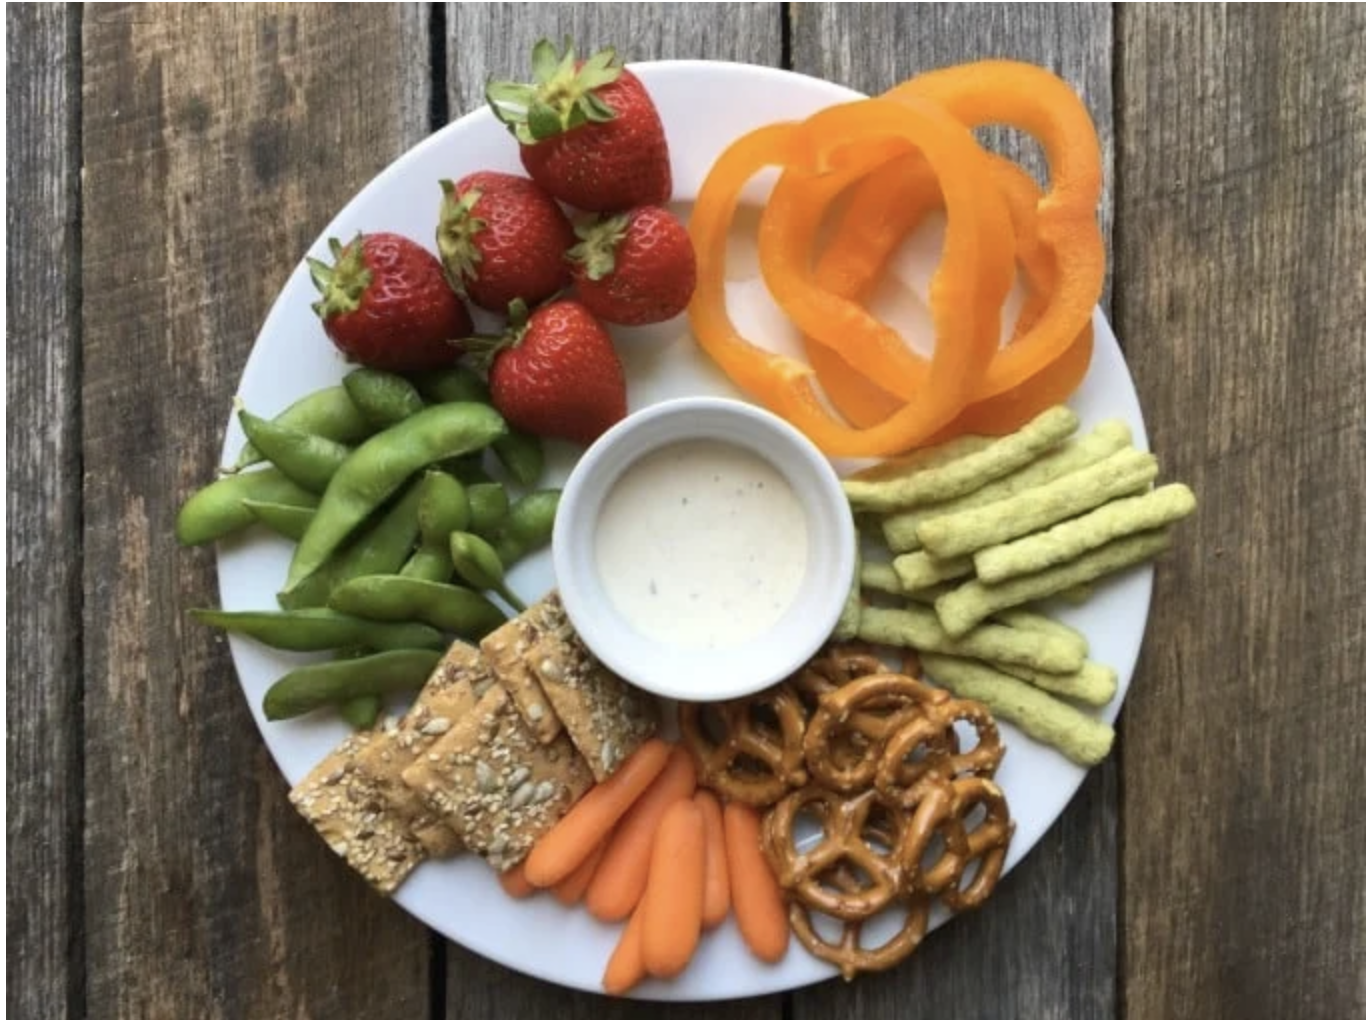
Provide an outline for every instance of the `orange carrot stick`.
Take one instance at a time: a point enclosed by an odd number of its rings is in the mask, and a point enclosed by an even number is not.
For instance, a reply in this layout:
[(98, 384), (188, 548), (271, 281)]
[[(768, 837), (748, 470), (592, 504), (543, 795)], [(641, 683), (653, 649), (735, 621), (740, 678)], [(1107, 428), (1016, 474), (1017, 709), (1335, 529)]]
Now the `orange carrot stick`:
[(730, 901), (729, 884), (721, 805), (718, 798), (712, 791), (701, 789), (695, 795), (694, 800), (702, 814), (705, 828), (705, 883), (702, 920), (705, 930), (711, 930), (719, 925), (727, 917)]
[(647, 975), (643, 961), (642, 940), (643, 912), (640, 908), (634, 912), (625, 928), (603, 974), (602, 986), (609, 995), (624, 995)]
[(723, 808), (723, 822), (732, 904), (741, 935), (753, 954), (764, 962), (775, 963), (785, 955), (791, 937), (782, 891), (761, 850), (761, 824), (758, 814), (746, 805), (730, 801)]
[(611, 922), (627, 918), (637, 905), (647, 884), (654, 835), (665, 812), (674, 802), (690, 798), (695, 790), (696, 777), (694, 761), (690, 752), (679, 745), (672, 750), (667, 766), (624, 818), (614, 833), (585, 897), (586, 907), (593, 916), (602, 921)]
[(565, 906), (572, 906), (580, 901), (593, 878), (605, 851), (606, 843), (602, 842), (592, 852), (580, 866), (568, 876), (552, 888), (555, 898)]
[(654, 836), (648, 882), (640, 909), (643, 915), (642, 952), (644, 967), (652, 976), (667, 979), (677, 977), (689, 964), (700, 939), (705, 885), (705, 827), (701, 811), (692, 798), (673, 802), (664, 815)]
[(536, 887), (529, 883), (525, 874), (524, 864), (522, 863), (499, 874), (499, 882), (506, 894), (513, 898), (520, 899), (526, 898), (539, 891)]
[(593, 788), (547, 833), (537, 842), (525, 863), (525, 872), (530, 882), (539, 887), (551, 887), (574, 872), (665, 768), (672, 748), (663, 741), (655, 738), (647, 741), (630, 756), (611, 777)]

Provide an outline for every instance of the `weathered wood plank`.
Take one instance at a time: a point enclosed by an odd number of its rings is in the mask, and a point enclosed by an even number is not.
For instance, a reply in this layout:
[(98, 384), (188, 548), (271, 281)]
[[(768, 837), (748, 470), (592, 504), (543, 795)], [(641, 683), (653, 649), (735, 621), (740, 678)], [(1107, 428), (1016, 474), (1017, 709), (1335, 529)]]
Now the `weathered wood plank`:
[(1365, 397), (1365, 14), (1361, 5), (1149, 5), (1121, 11), (1119, 245), (1118, 318), (1155, 442), (1170, 476), (1192, 481), (1202, 510), (1160, 572), (1141, 682), (1131, 694), (1123, 750), (1123, 997), (1126, 1017), (1341, 1018), (1363, 1014), (1365, 935)]
[[(795, 1020), (859, 1013), (865, 1017), (905, 1017), (915, 1008), (920, 1014), (971, 1017), (1105, 1017), (1113, 1014), (1115, 1000), (1116, 770), (1112, 761), (1094, 770), (1060, 819), (981, 911), (958, 919), (931, 937), (911, 960), (891, 973), (862, 980), (860, 990), (834, 983), (795, 996)], [(1108, 189), (1101, 210), (1107, 229), (1111, 219), (1112, 92), (1110, 63), (1112, 31), (1110, 6), (1095, 4), (815, 4), (792, 4), (793, 68), (876, 94), (920, 71), (985, 57), (1015, 58), (1050, 67), (1074, 85), (1091, 108), (1102, 143)], [(993, 142), (1018, 159), (1037, 155), (1018, 136), (999, 132)]]
[(80, 1017), (84, 1014), (80, 871), (81, 782), (81, 646), (79, 330), (79, 11), (75, 6), (46, 4), (7, 8), (7, 322), (8, 540), (7, 733), (7, 932), (10, 948), (6, 1000), (9, 1014), (19, 1017)]
[(91, 1017), (309, 1017), (422, 1015), (429, 1001), (429, 948), (426, 930), (356, 880), (287, 805), (286, 787), (253, 726), (221, 638), (187, 620), (185, 610), (216, 601), (213, 552), (176, 548), (172, 522), (181, 498), (213, 476), (226, 413), (247, 352), (272, 299), (314, 236), (356, 190), (427, 130), (427, 17), (415, 7), (272, 4), (89, 8), (83, 32), (83, 274), (85, 519), (86, 763), (85, 915)]
[[(702, 57), (779, 66), (782, 57), (781, 10), (776, 4), (703, 5), (678, 3), (624, 4), (448, 4), (448, 95), (453, 118), (484, 103), (484, 86), (489, 76), (519, 77), (527, 71), (531, 47), (541, 36), (558, 40), (570, 33), (580, 49), (614, 45), (627, 61)], [(455, 945), (449, 951), (447, 1003), (449, 1020), (497, 1016), (510, 1020), (550, 1016), (603, 1018), (649, 1016), (681, 1017), (698, 1015), (705, 1007), (669, 1007), (612, 1001), (560, 989), (519, 976)], [(707, 1008), (711, 1016), (749, 1020), (780, 1017), (780, 999), (769, 997)]]

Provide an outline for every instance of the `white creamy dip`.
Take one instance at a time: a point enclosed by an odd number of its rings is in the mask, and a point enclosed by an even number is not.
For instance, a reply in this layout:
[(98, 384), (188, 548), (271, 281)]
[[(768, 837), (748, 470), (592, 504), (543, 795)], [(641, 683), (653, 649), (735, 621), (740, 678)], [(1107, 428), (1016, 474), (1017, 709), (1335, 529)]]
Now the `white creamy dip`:
[(643, 636), (684, 649), (718, 649), (740, 644), (774, 625), (794, 601), (806, 572), (809, 540), (805, 511), (786, 479), (777, 469), (753, 452), (719, 440), (690, 440), (661, 447), (632, 464), (614, 484), (601, 507), (595, 538), (595, 559), (600, 580), (617, 611)]

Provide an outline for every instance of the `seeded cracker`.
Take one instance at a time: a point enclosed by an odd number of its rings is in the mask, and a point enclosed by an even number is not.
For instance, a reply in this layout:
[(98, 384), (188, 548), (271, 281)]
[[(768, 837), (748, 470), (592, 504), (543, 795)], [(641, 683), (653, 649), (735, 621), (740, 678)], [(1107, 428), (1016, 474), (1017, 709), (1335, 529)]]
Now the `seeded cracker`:
[(426, 804), (459, 833), (465, 845), (502, 873), (520, 863), (537, 839), (546, 833), (593, 784), (593, 775), (564, 733), (548, 744), (540, 744), (523, 722), (505, 688), (496, 684), (481, 698), (476, 707), (405, 770), (402, 780), (420, 793)]
[(414, 705), (397, 726), (382, 731), (358, 756), (359, 766), (369, 775), (389, 810), (411, 831), (433, 858), (453, 856), (464, 849), (456, 832), (425, 805), (422, 799), (401, 780), (402, 772), (452, 728), (455, 722), (472, 714), (480, 697), (495, 682), (478, 650), (462, 642), (454, 642), (418, 696)]
[(551, 594), (528, 610), (542, 636), (526, 654), (525, 661), (564, 724), (573, 744), (585, 759), (599, 783), (610, 777), (630, 754), (656, 732), (660, 713), (655, 698), (628, 684), (601, 664), (574, 633), (556, 593)]
[(563, 722), (550, 704), (537, 680), (525, 665), (524, 655), (540, 637), (530, 613), (526, 612), (508, 622), (481, 641), (481, 649), (493, 673), (510, 695), (523, 720), (541, 743), (550, 743), (562, 732)]
[(290, 792), (290, 802), (314, 826), (333, 850), (380, 892), (389, 895), (426, 856), (424, 847), (389, 810), (367, 773), (359, 765), (358, 756), (378, 735), (364, 731), (347, 738)]

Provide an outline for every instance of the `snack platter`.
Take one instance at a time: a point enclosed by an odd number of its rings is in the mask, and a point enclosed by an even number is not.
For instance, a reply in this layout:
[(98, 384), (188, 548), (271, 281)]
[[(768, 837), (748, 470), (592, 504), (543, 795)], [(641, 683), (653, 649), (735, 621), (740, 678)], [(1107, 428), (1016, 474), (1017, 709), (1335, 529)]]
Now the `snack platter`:
[[(1063, 400), (1019, 420), (1009, 441), (926, 434), (916, 445), (946, 447), (953, 468), (1017, 456), (989, 479), (1041, 471), (1043, 483), (984, 501), (1042, 521), (1019, 530), (985, 511), (968, 526), (997, 534), (988, 568), (1007, 572), (992, 598), (1031, 572), (1015, 563), (1056, 543), (1077, 543), (1047, 570), (1070, 571), (1139, 540), (1117, 517), (1154, 515), (1136, 564), (1089, 574), (1089, 599), (1012, 601), (959, 622), (934, 601), (969, 575), (987, 543), (920, 529), (953, 552), (936, 558), (914, 538), (899, 552), (881, 538), (904, 504), (884, 505), (893, 475), (939, 485), (943, 464), (890, 469), (883, 454), (830, 457), (864, 532), (843, 618), (816, 635), (810, 665), (730, 711), (660, 699), (608, 672), (575, 632), (546, 543), (507, 556), (498, 527), (486, 534), (506, 566), (499, 618), (476, 624), (465, 601), (449, 617), (464, 640), (415, 650), (400, 636), (412, 617), (374, 615), (365, 577), (340, 585), (356, 602), (328, 601), (380, 622), (394, 680), (377, 721), (358, 730), (297, 691), (282, 692), (282, 677), (306, 667), (361, 674), (367, 667), (229, 633), (236, 671), (269, 748), (292, 788), (292, 802), (344, 859), (404, 909), (449, 938), (501, 964), (569, 987), (652, 999), (697, 1001), (752, 996), (897, 964), (954, 911), (977, 908), (1058, 817), (1093, 762), (1104, 756), (1143, 640), (1156, 553), (1168, 523), (1186, 515), (1189, 493), (1148, 489), (1158, 471), (1128, 371), (1104, 315), (1089, 311), (1088, 361)], [(726, 150), (751, 132), (860, 98), (842, 86), (771, 68), (689, 61), (629, 65), (657, 107), (670, 156), (671, 192), (660, 203), (697, 233), (695, 201)], [(440, 182), (483, 170), (523, 176), (519, 146), (489, 108), (473, 111), (406, 153), (363, 189), (325, 230), (308, 255), (321, 263), (340, 254), (328, 241), (387, 231), (434, 246)], [(269, 314), (243, 372), (238, 398), (263, 418), (342, 380), (355, 368), (328, 340), (311, 305), (320, 293), (302, 261)], [(699, 289), (690, 316), (609, 331), (624, 374), (624, 406), (617, 419), (678, 398), (721, 397), (751, 402), (695, 331)], [(803, 337), (772, 300), (749, 229), (777, 177), (765, 171), (742, 189), (742, 204), (755, 207), (731, 232), (723, 290), (737, 332), (782, 356), (805, 359)], [(306, 547), (256, 527), (216, 537), (222, 610), (271, 611)], [(925, 347), (942, 232), (936, 215), (890, 258), (888, 281), (868, 294), (871, 312)], [(542, 469), (508, 485), (509, 498), (566, 487), (588, 443), (544, 436)], [(356, 808), (359, 796), (404, 806), (405, 831), (363, 861), (347, 840), (378, 819)], [(740, 868), (761, 869), (791, 923), (776, 947), (777, 928), (758, 919), (774, 906), (747, 902), (722, 874), (737, 851)], [(1093, 500), (1043, 466), (1110, 436), (1110, 445), (1075, 469), (1116, 488)], [(246, 442), (238, 413), (227, 427), (222, 462), (232, 466)], [(830, 918), (794, 907), (800, 895), (853, 922), (844, 943)], [(609, 830), (577, 835), (617, 795), (623, 802)], [(694, 893), (685, 909), (664, 892), (659, 871)], [(498, 332), (504, 317), (473, 307), (476, 333)], [(699, 842), (705, 864), (678, 858), (665, 845)], [(1077, 708), (1042, 693), (1069, 675)], [(366, 768), (385, 773), (387, 783), (347, 792)], [(1037, 702), (1005, 704), (1001, 692), (1019, 681)], [(889, 953), (866, 956), (853, 943), (862, 917), (861, 945), (891, 940)], [(751, 766), (731, 767), (735, 738), (753, 749)], [(1025, 298), (1017, 290), (1002, 309), (1007, 331)], [(615, 835), (638, 825), (635, 846), (616, 846)], [(428, 541), (421, 509), (412, 556)], [(404, 746), (404, 770), (384, 757)], [(498, 747), (503, 767), (478, 748)], [(709, 259), (698, 249), (703, 289)], [(854, 738), (850, 717), (869, 727)]]

